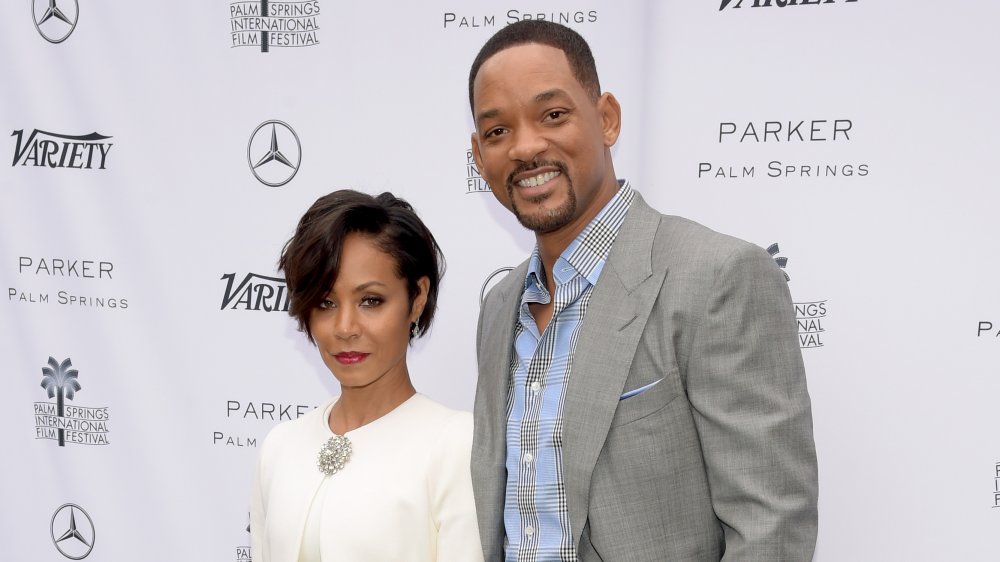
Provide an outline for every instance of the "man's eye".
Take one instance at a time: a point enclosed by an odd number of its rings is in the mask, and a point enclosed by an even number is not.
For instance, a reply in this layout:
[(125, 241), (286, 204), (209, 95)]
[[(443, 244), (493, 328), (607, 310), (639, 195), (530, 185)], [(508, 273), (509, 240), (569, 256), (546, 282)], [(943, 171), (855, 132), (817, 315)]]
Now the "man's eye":
[(550, 120), (555, 120), (560, 118), (565, 115), (566, 112), (562, 110), (554, 110), (546, 113), (546, 118)]
[(506, 129), (497, 127), (486, 132), (486, 137), (496, 137), (506, 133)]

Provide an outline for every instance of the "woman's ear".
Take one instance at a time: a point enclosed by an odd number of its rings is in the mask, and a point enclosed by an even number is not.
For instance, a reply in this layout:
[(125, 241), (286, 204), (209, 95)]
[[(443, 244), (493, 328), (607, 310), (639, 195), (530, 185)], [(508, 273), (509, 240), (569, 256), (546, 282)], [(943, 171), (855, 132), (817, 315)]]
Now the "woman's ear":
[(429, 279), (426, 275), (417, 280), (418, 293), (413, 300), (411, 308), (411, 312), (410, 321), (419, 323), (420, 316), (421, 317), (426, 306), (429, 290)]

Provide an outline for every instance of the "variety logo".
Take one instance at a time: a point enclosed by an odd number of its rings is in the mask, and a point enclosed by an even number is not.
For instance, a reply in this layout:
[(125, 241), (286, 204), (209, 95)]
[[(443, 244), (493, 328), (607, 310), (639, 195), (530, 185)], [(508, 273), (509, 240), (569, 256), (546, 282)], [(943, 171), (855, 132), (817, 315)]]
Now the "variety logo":
[(281, 186), (292, 180), (301, 165), (301, 144), (295, 131), (286, 123), (276, 120), (269, 120), (258, 126), (252, 133), (247, 150), (248, 163), (253, 174), (257, 180), (268, 186), (275, 187)]
[(92, 169), (106, 169), (108, 154), (114, 143), (101, 142), (113, 137), (100, 134), (96, 132), (84, 135), (67, 135), (34, 129), (25, 139), (23, 130), (13, 130), (12, 136), (16, 138), (14, 156), (12, 166), (25, 166), (59, 168)]
[[(822, 5), (838, 3), (838, 0), (756, 0), (752, 0), (752, 4), (747, 0), (747, 5), (752, 8), (769, 7), (777, 7), (782, 8), (792, 6)], [(719, 12), (727, 8), (736, 9), (743, 7), (744, 0), (721, 0)], [(839, 0), (841, 3), (854, 3), (859, 0)]]
[(443, 13), (443, 25), (444, 29), (475, 28), (496, 28), (498, 24), (507, 25), (523, 20), (545, 20), (566, 25), (593, 23), (598, 22), (598, 11), (594, 10), (585, 11), (577, 10), (571, 10), (555, 12), (525, 12), (515, 9), (509, 9), (504, 15), (499, 17), (495, 14), (478, 14), (447, 12)]
[(994, 334), (994, 324), (990, 321), (979, 321), (977, 329), (977, 337), (1000, 338), (1000, 328), (996, 329)]
[(490, 193), (491, 190), (488, 184), (481, 176), (475, 162), (472, 150), (468, 149), (466, 152), (466, 165), (467, 187), (466, 193)]
[[(274, 422), (287, 421), (299, 418), (317, 407), (316, 406), (298, 405), (263, 402), (249, 402), (243, 403), (237, 400), (228, 400), (226, 407), (226, 419), (252, 420), (268, 422)], [(212, 445), (243, 448), (248, 447), (258, 447), (258, 438), (254, 435), (246, 435), (233, 432), (213, 431)]]
[(269, 0), (244, 0), (230, 3), (232, 47), (248, 47), (259, 48), (261, 52), (269, 52), (271, 48), (302, 47), (314, 46), (319, 44), (318, 38), (320, 5), (318, 0), (277, 1)]
[[(98, 281), (113, 281), (114, 263), (107, 261), (84, 260), (72, 258), (50, 258), (26, 256), (18, 256), (18, 273), (23, 276), (60, 278), (68, 280), (79, 280), (90, 279)], [(8, 287), (8, 301), (24, 304), (55, 304), (107, 309), (127, 309), (129, 305), (128, 299), (119, 297), (97, 296), (91, 293), (84, 294), (78, 290), (61, 290), (54, 292), (26, 290), (22, 288)], [(73, 281), (73, 283), (81, 283), (84, 281)]]
[(220, 310), (237, 309), (269, 312), (278, 311), (288, 312), (289, 307), (289, 296), (284, 278), (265, 276), (253, 273), (247, 273), (239, 284), (235, 284), (236, 273), (228, 273), (219, 278), (226, 281), (226, 287)]
[(90, 445), (108, 445), (109, 423), (110, 416), (108, 407), (85, 407), (65, 404), (65, 400), (73, 400), (82, 387), (78, 379), (79, 374), (68, 357), (62, 363), (49, 356), (47, 366), (42, 368), (43, 377), (40, 385), (46, 392), (49, 399), (55, 398), (56, 402), (34, 402), (36, 439), (56, 440), (61, 448), (68, 443)]
[[(854, 123), (851, 119), (815, 119), (811, 120), (796, 120), (753, 122), (720, 122), (717, 129), (716, 144), (733, 146), (756, 145), (772, 146), (776, 149), (783, 145), (804, 143), (818, 148), (834, 142), (842, 144), (850, 142), (852, 138)], [(853, 178), (869, 176), (871, 166), (866, 163), (808, 162), (795, 163), (774, 159), (765, 164), (749, 162), (734, 164), (708, 160), (699, 162), (697, 177), (703, 179), (801, 178), (827, 178), (838, 177)]]
[(506, 275), (508, 273), (514, 269), (513, 267), (501, 267), (490, 274), (483, 283), (480, 294), (480, 307), (482, 305), (488, 292), (503, 279)]
[(50, 535), (57, 550), (65, 557), (72, 560), (81, 560), (85, 558), (92, 552), (96, 539), (95, 527), (88, 513), (78, 505), (68, 503), (59, 507), (54, 513), (50, 523)]
[(56, 44), (65, 41), (73, 32), (77, 24), (79, 13), (78, 0), (32, 0), (32, 11), (36, 30), (46, 41)]

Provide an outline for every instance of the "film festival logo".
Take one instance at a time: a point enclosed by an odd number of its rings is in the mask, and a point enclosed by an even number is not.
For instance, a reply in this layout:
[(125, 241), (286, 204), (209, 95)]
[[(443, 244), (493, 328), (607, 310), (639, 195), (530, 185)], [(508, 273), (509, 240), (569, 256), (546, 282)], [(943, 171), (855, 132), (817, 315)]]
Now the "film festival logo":
[[(859, 0), (752, 0), (752, 4), (747, 0), (747, 7), (755, 8), (768, 7), (777, 7), (782, 8), (792, 6), (821, 5), (840, 3), (854, 3)], [(743, 7), (744, 0), (721, 0), (719, 11), (722, 11), (727, 8), (734, 9), (738, 9)]]
[(65, 557), (72, 560), (81, 560), (87, 557), (93, 550), (96, 539), (95, 527), (89, 514), (81, 507), (75, 504), (68, 503), (61, 506), (54, 512), (50, 524), (50, 535), (56, 549)]
[(90, 445), (109, 445), (109, 407), (85, 407), (65, 404), (66, 400), (73, 400), (82, 387), (78, 379), (79, 373), (72, 365), (71, 359), (67, 358), (61, 363), (49, 356), (48, 365), (42, 368), (43, 377), (40, 385), (46, 392), (49, 399), (55, 398), (56, 402), (34, 402), (36, 439), (56, 440), (61, 448), (67, 443)]
[(220, 310), (240, 310), (273, 312), (278, 311), (287, 312), (289, 308), (289, 295), (284, 278), (264, 276), (254, 273), (247, 273), (237, 285), (236, 282), (236, 273), (226, 273), (220, 279), (226, 281), (226, 286)]
[(248, 164), (255, 178), (262, 183), (271, 187), (277, 187), (287, 184), (296, 175), (301, 163), (301, 144), (295, 131), (286, 123), (276, 120), (268, 120), (258, 126), (251, 135), (247, 149)]
[(318, 18), (320, 7), (318, 0), (292, 1), (247, 0), (230, 3), (232, 47), (248, 47), (259, 48), (261, 52), (269, 52), (271, 48), (310, 47), (320, 44), (317, 33), (319, 29)]
[(995, 339), (1000, 339), (1000, 325), (996, 329), (992, 321), (979, 321), (977, 328), (977, 338), (983, 338), (983, 337)]
[(77, 25), (79, 14), (78, 0), (32, 0), (32, 12), (35, 26), (37, 31), (46, 41), (55, 44), (65, 41), (73, 32)]
[(1000, 508), (1000, 462), (996, 462), (994, 468), (994, 480), (993, 503), (993, 508)]
[[(236, 562), (252, 562), (251, 550), (251, 546), (246, 544), (235, 547), (235, 558)], [(249, 512), (248, 514), (248, 523), (245, 530), (248, 535), (251, 531), (251, 527), (249, 519)]]
[[(823, 322), (827, 313), (827, 300), (806, 302), (793, 302), (797, 327), (799, 344), (801, 349), (807, 349), (823, 347), (822, 337), (824, 332)], [(780, 249), (778, 243), (773, 243), (766, 250), (773, 259), (786, 280), (786, 282), (790, 282), (790, 277), (786, 269), (788, 258), (780, 255)]]
[[(852, 141), (854, 122), (850, 119), (834, 119), (790, 120), (733, 122), (719, 122), (717, 132), (713, 133), (716, 144), (731, 147), (730, 153), (738, 147), (758, 145), (777, 149), (794, 144), (805, 144), (818, 150), (832, 143), (844, 144)], [(859, 178), (868, 176), (871, 172), (871, 164), (865, 163), (817, 159), (813, 161), (788, 161), (784, 159), (772, 159), (766, 163), (760, 162), (729, 162), (712, 159), (698, 162), (697, 178), (730, 180), (761, 178)]]
[(466, 194), (477, 193), (490, 193), (491, 190), (488, 184), (482, 177), (475, 162), (472, 149), (466, 149), (466, 169), (465, 171), (467, 180), (466, 189)]
[(103, 142), (113, 137), (94, 132), (84, 135), (69, 135), (44, 131), (35, 128), (25, 139), (23, 129), (13, 131), (11, 136), (15, 137), (15, 147), (12, 167), (20, 166), (106, 170), (107, 158), (113, 143)]

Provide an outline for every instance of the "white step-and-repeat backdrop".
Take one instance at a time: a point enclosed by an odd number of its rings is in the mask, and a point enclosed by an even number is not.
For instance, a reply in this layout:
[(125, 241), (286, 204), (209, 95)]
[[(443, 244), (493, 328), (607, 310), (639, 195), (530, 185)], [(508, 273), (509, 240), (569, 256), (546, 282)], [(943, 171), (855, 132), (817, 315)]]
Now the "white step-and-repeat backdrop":
[[(448, 262), (437, 324), (410, 354), (417, 389), (453, 407), (471, 408), (475, 382), (474, 334), (480, 296), (496, 271), (522, 261), (533, 239), (497, 204), (471, 164), (466, 74), (476, 51), (494, 31), (518, 19), (543, 18), (570, 24), (591, 42), (604, 88), (617, 94), (625, 112), (622, 137), (614, 152), (617, 170), (662, 211), (686, 216), (768, 248), (789, 277), (813, 401), (821, 483), (818, 562), (1000, 560), (1000, 407), (1000, 260), (997, 164), (1000, 144), (999, 4), (987, 2), (815, 0), (348, 2), (340, 0), (184, 0), (162, 4), (71, 0), (17, 0), (0, 17), (0, 151), (6, 159), (0, 166), (0, 427), (6, 443), (0, 470), (0, 556), (3, 560), (248, 561), (248, 491), (257, 447), (274, 424), (301, 415), (338, 391), (332, 377), (286, 313), (287, 293), (274, 263), (300, 215), (316, 197), (334, 189), (390, 190), (410, 200), (439, 238)], [(266, 161), (274, 142), (283, 157)]]

